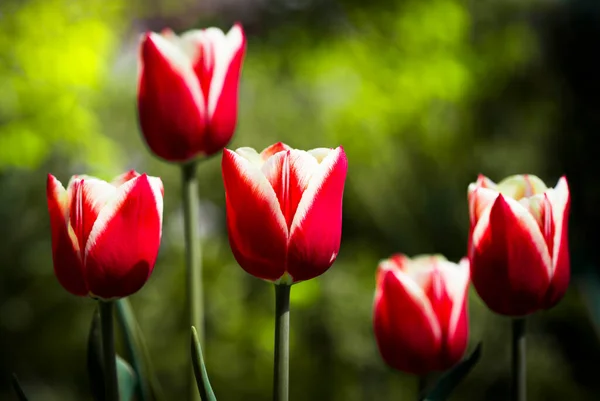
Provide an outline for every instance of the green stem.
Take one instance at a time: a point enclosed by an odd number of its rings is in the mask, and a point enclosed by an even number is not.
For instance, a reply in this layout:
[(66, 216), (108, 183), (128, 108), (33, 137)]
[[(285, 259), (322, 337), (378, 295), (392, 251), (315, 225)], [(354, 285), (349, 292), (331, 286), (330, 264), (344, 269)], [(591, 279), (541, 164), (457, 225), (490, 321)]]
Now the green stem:
[(290, 300), (290, 293), (291, 285), (275, 285), (276, 302), (275, 319), (275, 339), (274, 360), (273, 401), (288, 401), (289, 397), (289, 326), (290, 318), (289, 314)]
[(526, 401), (526, 335), (525, 318), (516, 318), (512, 320), (512, 376), (511, 399), (514, 401)]
[[(203, 293), (201, 251), (199, 231), (199, 204), (198, 187), (196, 177), (196, 170), (197, 162), (191, 162), (181, 166), (182, 170), (182, 189), (184, 220), (186, 262), (187, 284), (187, 305), (189, 313), (189, 322), (188, 327), (194, 326), (197, 331), (199, 342), (204, 345), (204, 322)], [(190, 365), (189, 387), (190, 395), (190, 400), (199, 400), (199, 395), (196, 388), (192, 365)]]
[(113, 317), (113, 311), (114, 301), (99, 301), (99, 306), (101, 322), (102, 345), (105, 387), (105, 401), (119, 401), (119, 395), (116, 365), (116, 358), (114, 340)]

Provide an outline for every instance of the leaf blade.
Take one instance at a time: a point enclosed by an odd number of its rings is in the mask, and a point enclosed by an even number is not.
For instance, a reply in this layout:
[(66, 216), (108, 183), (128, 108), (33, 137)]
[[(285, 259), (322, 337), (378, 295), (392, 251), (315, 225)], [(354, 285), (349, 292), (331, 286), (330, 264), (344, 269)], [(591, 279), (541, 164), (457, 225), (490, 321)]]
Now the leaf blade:
[(193, 325), (191, 328), (191, 346), (193, 366), (194, 373), (202, 401), (217, 401), (214, 393), (211, 387), (202, 354), (202, 350), (199, 342), (198, 333)]

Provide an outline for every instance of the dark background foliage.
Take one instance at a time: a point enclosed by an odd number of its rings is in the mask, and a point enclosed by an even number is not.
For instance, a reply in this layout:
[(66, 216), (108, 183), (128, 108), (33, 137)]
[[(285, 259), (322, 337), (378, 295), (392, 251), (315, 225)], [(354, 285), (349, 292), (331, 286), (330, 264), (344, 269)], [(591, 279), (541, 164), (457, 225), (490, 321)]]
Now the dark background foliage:
[[(387, 369), (378, 355), (370, 325), (377, 262), (393, 253), (442, 253), (455, 262), (465, 254), (468, 229), (466, 187), (481, 172), (496, 180), (515, 173), (534, 173), (551, 185), (565, 173), (572, 188), (571, 240), (573, 281), (567, 296), (556, 308), (529, 318), (529, 394), (531, 400), (597, 400), (600, 390), (596, 367), (600, 356), (595, 312), (599, 304), (596, 276), (600, 194), (597, 183), (600, 167), (596, 140), (600, 127), (598, 63), (595, 53), (600, 30), (600, 4), (592, 0), (370, 0), (226, 0), (180, 1), (156, 0), (133, 3), (122, 0), (3, 0), (0, 5), (0, 397), (10, 399), (9, 376), (17, 371), (32, 400), (91, 400), (85, 368), (86, 338), (95, 304), (67, 294), (53, 277), (48, 219), (44, 194), (46, 174), (50, 171), (65, 183), (72, 174), (83, 172), (109, 178), (131, 167), (162, 177), (165, 184), (164, 238), (156, 269), (149, 283), (131, 299), (147, 339), (158, 375), (171, 399), (181, 399), (186, 388), (187, 337), (184, 301), (183, 242), (178, 168), (153, 159), (141, 140), (136, 120), (137, 48), (140, 32), (171, 26), (176, 32), (213, 24), (227, 30), (235, 20), (243, 23), (249, 40), (241, 87), (239, 126), (231, 147), (252, 146), (261, 149), (280, 139), (297, 148), (344, 145), (350, 162), (344, 202), (343, 243), (338, 260), (329, 273), (292, 288), (291, 397), (294, 401), (401, 399), (415, 397), (416, 379)], [(199, 174), (206, 288), (207, 325), (206, 360), (215, 390), (220, 400), (262, 400), (271, 397), (273, 289), (241, 271), (230, 253), (224, 228), (224, 197), (218, 156), (201, 163)], [(506, 400), (509, 380), (509, 320), (489, 313), (473, 291), (470, 298), (472, 345), (484, 341), (483, 359), (454, 395), (455, 400)]]

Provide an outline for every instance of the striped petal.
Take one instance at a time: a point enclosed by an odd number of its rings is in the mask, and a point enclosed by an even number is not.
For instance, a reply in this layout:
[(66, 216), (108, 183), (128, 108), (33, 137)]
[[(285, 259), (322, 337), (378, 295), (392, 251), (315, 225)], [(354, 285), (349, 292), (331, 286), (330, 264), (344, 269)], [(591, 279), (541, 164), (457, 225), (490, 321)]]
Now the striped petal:
[(240, 25), (236, 23), (225, 37), (223, 44), (213, 43), (214, 55), (214, 66), (207, 103), (211, 135), (207, 137), (205, 146), (208, 154), (214, 153), (224, 147), (230, 140), (235, 130), (237, 122), (238, 98), (240, 76), (246, 45), (244, 33)]
[(123, 184), (132, 179), (140, 176), (141, 175), (134, 170), (129, 170), (129, 171), (118, 176), (114, 178), (111, 182), (112, 186), (118, 187)]
[(230, 244), (234, 255), (241, 267), (249, 273), (255, 276), (266, 280), (275, 281), (281, 278), (285, 272), (285, 266), (288, 231), (276, 194), (263, 173), (256, 165), (232, 151), (225, 149), (223, 154), (222, 165), (222, 171), (226, 195), (227, 223)]
[(313, 174), (319, 166), (317, 160), (307, 152), (299, 150), (288, 150), (279, 152), (268, 159), (263, 165), (261, 169), (275, 192), (288, 229), (290, 228), (300, 201), (304, 193)]
[(553, 274), (546, 300), (546, 309), (554, 306), (564, 295), (568, 287), (570, 279), (570, 264), (569, 251), (568, 228), (570, 205), (570, 194), (566, 178), (562, 176), (553, 190), (547, 192), (547, 197), (552, 206), (552, 219), (554, 223), (554, 233), (552, 254)]
[[(81, 176), (77, 176), (71, 180), (67, 189), (70, 197), (70, 202), (69, 223), (78, 239), (80, 252), (84, 250), (93, 226), (101, 210), (109, 199), (114, 195), (116, 188), (112, 185), (102, 180), (93, 177)], [(80, 255), (82, 260), (84, 255)]]
[(51, 229), (53, 263), (55, 274), (60, 283), (66, 290), (75, 295), (82, 296), (87, 295), (87, 289), (83, 274), (83, 267), (81, 259), (79, 255), (79, 244), (73, 231), (69, 229), (67, 218), (69, 211), (69, 200), (67, 192), (60, 182), (53, 176), (48, 173), (47, 182), (47, 200)]
[(161, 158), (171, 161), (186, 161), (196, 156), (203, 150), (202, 146), (207, 122), (204, 97), (190, 60), (181, 50), (170, 41), (153, 32), (145, 35), (142, 45), (142, 66), (138, 94), (138, 108), (141, 130), (150, 149)]
[(500, 193), (495, 190), (479, 186), (475, 186), (472, 183), (469, 187), (468, 201), (469, 203), (469, 212), (471, 225), (473, 228), (481, 216), (484, 210), (492, 205)]
[(149, 277), (153, 269), (160, 243), (163, 205), (162, 194), (162, 184), (159, 179), (152, 180), (144, 174), (120, 186), (113, 197), (101, 210), (90, 234), (85, 251), (85, 273), (90, 292), (103, 299), (109, 299), (128, 296), (139, 290)]
[(285, 144), (281, 142), (279, 142), (270, 146), (263, 150), (260, 154), (261, 158), (265, 161), (275, 154), (282, 151), (292, 150), (292, 148)]
[(379, 271), (378, 286), (375, 298), (374, 311), (374, 329), (378, 347), (383, 358), (387, 364), (396, 369), (406, 372), (421, 375), (437, 368), (439, 352), (441, 347), (442, 334), (437, 318), (427, 297), (420, 287), (407, 275), (385, 260), (380, 266)]
[(445, 286), (445, 294), (450, 305), (448, 309), (448, 314), (444, 316), (438, 314), (441, 324), (444, 329), (444, 338), (443, 351), (441, 359), (441, 369), (444, 370), (456, 364), (463, 356), (466, 350), (468, 342), (468, 298), (467, 298), (470, 275), (469, 263), (467, 258), (463, 258), (458, 265), (447, 261), (438, 262), (439, 279)]
[(470, 243), (470, 257), (472, 281), (479, 295), (490, 309), (500, 314), (517, 316), (529, 314), (540, 308), (541, 302), (548, 288), (551, 275), (551, 260), (545, 240), (537, 223), (531, 214), (515, 200), (499, 195), (492, 206), (483, 213), (473, 231)]
[(308, 185), (302, 196), (295, 213), (291, 226), (288, 253), (288, 272), (292, 277), (294, 281), (301, 281), (313, 278), (325, 272), (334, 262), (339, 251), (342, 227), (342, 204), (344, 187), (347, 170), (347, 159), (342, 146), (332, 150), (322, 161), (312, 176)]

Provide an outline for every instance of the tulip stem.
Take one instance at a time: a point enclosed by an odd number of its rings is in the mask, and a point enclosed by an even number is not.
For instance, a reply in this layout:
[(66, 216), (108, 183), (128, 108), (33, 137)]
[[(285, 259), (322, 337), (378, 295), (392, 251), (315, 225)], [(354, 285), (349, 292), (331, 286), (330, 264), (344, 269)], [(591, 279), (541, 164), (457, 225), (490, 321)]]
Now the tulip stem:
[(286, 284), (277, 284), (275, 287), (276, 303), (275, 314), (275, 337), (274, 360), (273, 401), (288, 401), (289, 397), (289, 334), (290, 312), (290, 292), (291, 286)]
[(526, 401), (526, 322), (524, 318), (514, 318), (512, 321), (512, 376), (511, 399), (514, 401)]
[[(203, 291), (202, 273), (201, 252), (199, 229), (199, 200), (198, 187), (196, 177), (196, 172), (197, 162), (191, 162), (181, 166), (182, 170), (182, 187), (185, 241), (187, 283), (188, 287), (187, 296), (187, 305), (190, 319), (188, 327), (194, 326), (196, 328), (199, 341), (204, 347), (204, 324)], [(199, 395), (195, 384), (192, 361), (190, 359), (190, 372), (189, 376), (190, 384), (190, 400), (199, 400)]]
[(101, 323), (103, 361), (104, 369), (105, 391), (105, 401), (119, 401), (119, 393), (117, 377), (113, 322), (113, 313), (114, 301), (99, 301), (99, 307)]

